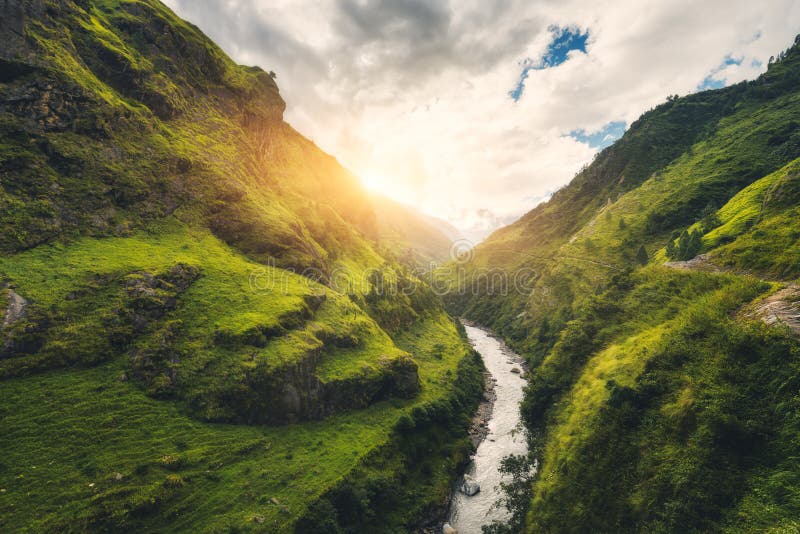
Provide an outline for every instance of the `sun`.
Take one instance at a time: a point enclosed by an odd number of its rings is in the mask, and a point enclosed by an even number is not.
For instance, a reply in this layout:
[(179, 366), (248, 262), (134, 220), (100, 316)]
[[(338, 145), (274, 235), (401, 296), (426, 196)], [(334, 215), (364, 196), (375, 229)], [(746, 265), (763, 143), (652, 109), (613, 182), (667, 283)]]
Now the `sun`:
[(363, 185), (368, 189), (379, 192), (384, 190), (389, 183), (385, 176), (374, 172), (365, 172), (360, 174), (360, 178)]

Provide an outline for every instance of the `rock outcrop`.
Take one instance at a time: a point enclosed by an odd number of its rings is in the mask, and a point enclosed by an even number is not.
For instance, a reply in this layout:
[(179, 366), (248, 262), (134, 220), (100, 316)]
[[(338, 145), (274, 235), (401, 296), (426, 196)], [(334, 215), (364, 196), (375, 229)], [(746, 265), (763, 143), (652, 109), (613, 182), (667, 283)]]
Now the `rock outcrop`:
[(276, 369), (256, 369), (247, 380), (238, 394), (227, 395), (225, 399), (215, 399), (211, 401), (213, 407), (219, 407), (224, 403), (225, 408), (222, 412), (222, 419), (231, 419), (249, 423), (285, 424), (306, 420), (321, 419), (332, 414), (350, 410), (364, 408), (374, 403), (394, 397), (409, 398), (417, 394), (420, 388), (417, 363), (410, 357), (379, 358), (379, 364), (374, 368), (366, 368), (345, 378), (323, 381), (318, 377), (317, 368), (322, 362), (324, 355), (322, 350), (312, 350), (304, 358)]
[(459, 488), (461, 492), (468, 496), (473, 496), (480, 492), (480, 485), (475, 479), (468, 475), (465, 475), (463, 480)]
[(26, 307), (28, 303), (23, 297), (18, 294), (12, 289), (8, 288), (7, 290), (8, 300), (8, 305), (5, 311), (0, 329), (3, 330), (7, 328), (20, 319), (24, 317)]

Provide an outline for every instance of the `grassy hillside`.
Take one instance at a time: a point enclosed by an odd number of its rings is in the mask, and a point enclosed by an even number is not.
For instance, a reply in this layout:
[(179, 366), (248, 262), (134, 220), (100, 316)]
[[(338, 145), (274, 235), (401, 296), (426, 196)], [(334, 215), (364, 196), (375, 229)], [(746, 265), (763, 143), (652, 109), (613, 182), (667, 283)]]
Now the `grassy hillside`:
[[(532, 369), (523, 409), (538, 472), (517, 488), (514, 527), (532, 532), (584, 532), (795, 531), (800, 513), (799, 487), (793, 458), (797, 457), (796, 376), (800, 347), (796, 334), (779, 322), (766, 326), (754, 309), (768, 296), (800, 277), (797, 173), (800, 154), (800, 47), (793, 46), (757, 80), (681, 98), (673, 97), (637, 120), (621, 140), (605, 150), (550, 201), (490, 237), (468, 262), (451, 265), (441, 273), (444, 281), (481, 281), (448, 299), (452, 309), (493, 327), (529, 358)], [(511, 283), (518, 273), (525, 273), (520, 292)], [(509, 280), (508, 296), (498, 281)]]
[(431, 263), (440, 264), (450, 260), (451, 246), (458, 239), (459, 231), (442, 220), (425, 215), (411, 207), (374, 193), (370, 198), (375, 208), (379, 240), (395, 251), (402, 260), (413, 265), (420, 264), (427, 267)]
[[(440, 511), (457, 465), (469, 454), (466, 426), (482, 390), (480, 366), (460, 330), (428, 287), (399, 262), (390, 243), (381, 243), (372, 200), (349, 172), (282, 121), (284, 106), (272, 74), (235, 64), (202, 33), (155, 0), (40, 0), (0, 5), (0, 237), (0, 448), (0, 529), (7, 531), (292, 531), (298, 523), (322, 529), (359, 528), (360, 521), (406, 529)], [(359, 503), (378, 503), (368, 518), (340, 496), (352, 491), (356, 480)]]

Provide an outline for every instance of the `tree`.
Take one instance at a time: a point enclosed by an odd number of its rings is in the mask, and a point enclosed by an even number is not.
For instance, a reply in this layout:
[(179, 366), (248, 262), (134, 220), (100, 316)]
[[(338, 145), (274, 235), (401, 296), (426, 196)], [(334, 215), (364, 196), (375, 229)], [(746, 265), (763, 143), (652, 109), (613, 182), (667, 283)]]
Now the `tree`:
[(669, 259), (677, 259), (678, 252), (675, 245), (675, 238), (673, 235), (668, 241), (666, 247), (666, 254)]
[(695, 231), (690, 234), (689, 241), (687, 248), (687, 255), (686, 260), (693, 258), (699, 253), (702, 247), (702, 235), (700, 231)]
[(685, 229), (679, 237), (677, 250), (678, 250), (677, 258), (680, 260), (685, 260), (687, 256), (688, 252), (689, 234)]
[(625, 221), (623, 217), (621, 217), (618, 224), (618, 228), (621, 230), (622, 230), (626, 229), (626, 225)]
[(703, 233), (707, 233), (721, 224), (717, 213), (718, 208), (712, 199), (704, 209), (701, 215), (701, 219), (700, 220)]
[(520, 455), (510, 455), (503, 458), (499, 470), (504, 475), (510, 475), (510, 482), (500, 482), (500, 487), (503, 495), (495, 505), (504, 506), (511, 516), (505, 523), (495, 521), (490, 525), (482, 527), (482, 533), (487, 534), (509, 534), (523, 532), (525, 524), (525, 518), (533, 495), (532, 488), (536, 470), (536, 462), (530, 456)]
[[(686, 230), (684, 230), (678, 239), (677, 249), (673, 248), (673, 258), (683, 261), (691, 259), (695, 257), (699, 253), (702, 248), (702, 233), (698, 230), (690, 232)], [(667, 254), (669, 255), (669, 243)]]
[(649, 260), (649, 256), (643, 244), (638, 249), (636, 258), (639, 263), (643, 266), (647, 264)]

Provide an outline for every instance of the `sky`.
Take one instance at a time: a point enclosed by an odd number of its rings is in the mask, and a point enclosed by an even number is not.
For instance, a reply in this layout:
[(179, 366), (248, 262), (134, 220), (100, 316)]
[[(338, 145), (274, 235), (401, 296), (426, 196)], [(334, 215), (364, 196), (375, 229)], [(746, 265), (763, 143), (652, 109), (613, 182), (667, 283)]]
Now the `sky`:
[(613, 1), (537, 0), (165, 0), (168, 6), (203, 30), (238, 62), (274, 71), (287, 108), (285, 119), (362, 179), (366, 186), (449, 222), (475, 241), (524, 214), (565, 184), (602, 149), (616, 140), (639, 115), (666, 100), (667, 96), (717, 88), (755, 77), (766, 69), (769, 57), (789, 47), (800, 30), (800, 3), (795, 0), (621, 0)]

